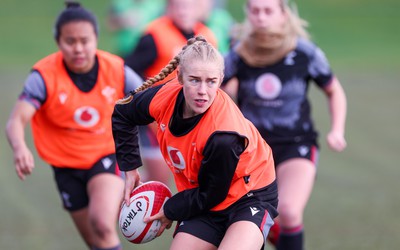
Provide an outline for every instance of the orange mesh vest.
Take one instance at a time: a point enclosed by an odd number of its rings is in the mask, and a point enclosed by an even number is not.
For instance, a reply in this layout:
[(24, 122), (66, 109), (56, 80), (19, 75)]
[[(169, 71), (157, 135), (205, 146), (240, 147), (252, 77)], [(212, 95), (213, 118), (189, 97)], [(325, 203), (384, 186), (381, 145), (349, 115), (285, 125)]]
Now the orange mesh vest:
[[(187, 44), (187, 39), (183, 35), (179, 29), (175, 26), (170, 18), (166, 16), (157, 19), (150, 23), (146, 30), (146, 34), (151, 34), (154, 40), (156, 46), (157, 52), (157, 58), (155, 61), (145, 72), (146, 77), (152, 77), (160, 72), (169, 62), (174, 57), (180, 52), (183, 46)], [(204, 36), (210, 44), (217, 48), (217, 44), (215, 36), (209, 28), (199, 22), (194, 29), (194, 34)], [(173, 73), (161, 82), (166, 82), (177, 75)]]
[[(271, 149), (263, 139), (253, 124), (244, 117), (235, 104), (222, 90), (218, 90), (214, 103), (211, 105), (195, 128), (185, 135), (177, 137), (170, 132), (168, 125), (172, 116), (178, 94), (182, 87), (175, 79), (163, 86), (154, 97), (150, 105), (150, 114), (154, 117), (158, 124), (157, 136), (163, 156), (174, 175), (178, 191), (194, 188), (198, 186), (197, 182), (199, 169), (203, 158), (203, 150), (207, 141), (214, 132), (219, 131), (233, 131), (247, 138), (247, 146), (245, 150), (241, 155), (227, 198), (221, 203), (211, 210), (223, 210), (236, 201), (251, 190), (259, 189), (266, 186), (275, 180), (275, 174), (274, 163)], [(250, 176), (248, 184), (244, 180), (246, 176)]]
[(124, 64), (122, 59), (103, 51), (98, 50), (97, 55), (99, 63), (99, 70), (96, 84), (90, 92), (85, 93), (78, 89), (70, 78), (63, 64), (63, 58), (61, 52), (57, 52), (46, 57), (35, 64), (32, 68), (39, 71), (44, 80), (48, 97), (45, 102), (35, 114), (32, 121), (32, 127), (35, 145), (40, 156), (48, 163), (54, 166), (87, 169), (102, 157), (115, 152), (111, 126), (111, 117), (116, 100), (124, 96)]

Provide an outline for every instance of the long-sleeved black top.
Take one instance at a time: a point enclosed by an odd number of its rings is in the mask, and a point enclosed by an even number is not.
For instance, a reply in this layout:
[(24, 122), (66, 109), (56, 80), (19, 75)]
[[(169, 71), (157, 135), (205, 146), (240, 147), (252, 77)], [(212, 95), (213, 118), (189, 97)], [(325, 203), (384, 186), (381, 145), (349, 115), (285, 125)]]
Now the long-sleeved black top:
[[(203, 151), (203, 158), (198, 176), (198, 187), (179, 192), (171, 197), (164, 206), (164, 213), (168, 219), (182, 221), (198, 214), (204, 213), (224, 200), (228, 193), (239, 159), (240, 155), (245, 149), (245, 145), (244, 138), (237, 134), (226, 132), (215, 132), (208, 140)], [(116, 104), (112, 118), (113, 132), (116, 148), (116, 152), (118, 163), (120, 170), (125, 171), (136, 169), (142, 165), (139, 151), (137, 131), (137, 125), (144, 125), (155, 121), (149, 114), (149, 106), (153, 97), (164, 84), (136, 94), (131, 102), (127, 104)], [(186, 119), (182, 118), (182, 113), (184, 102), (184, 96), (181, 90), (177, 99), (169, 127), (173, 135), (178, 137), (186, 134), (197, 125), (203, 114)]]

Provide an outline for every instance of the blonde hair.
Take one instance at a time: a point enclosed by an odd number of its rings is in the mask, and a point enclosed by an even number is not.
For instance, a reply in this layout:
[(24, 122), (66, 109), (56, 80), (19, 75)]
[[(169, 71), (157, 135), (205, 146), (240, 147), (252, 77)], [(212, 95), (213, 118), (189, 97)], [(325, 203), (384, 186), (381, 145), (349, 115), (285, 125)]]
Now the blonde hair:
[(287, 13), (288, 19), (288, 21), (291, 27), (298, 36), (308, 40), (310, 39), (310, 35), (308, 31), (307, 32), (308, 23), (307, 21), (301, 18), (300, 17), (298, 13), (297, 7), (295, 3), (293, 3), (289, 6), (286, 0), (279, 0), (282, 2), (283, 10)]
[[(304, 38), (308, 40), (310, 39), (310, 35), (307, 30), (308, 22), (303, 19), (299, 17), (297, 7), (294, 3), (288, 4), (288, 0), (279, 0), (279, 4), (283, 12), (287, 14), (289, 27), (297, 36)], [(245, 20), (245, 22), (241, 24), (236, 25), (232, 30), (231, 35), (237, 40), (241, 40), (249, 34), (247, 33), (251, 30), (248, 20)], [(250, 0), (247, 0), (245, 8), (249, 8)]]
[(204, 37), (200, 36), (196, 36), (196, 37), (189, 39), (186, 44), (178, 54), (172, 59), (169, 62), (158, 74), (152, 77), (147, 79), (142, 85), (133, 91), (132, 91), (130, 95), (122, 99), (117, 101), (117, 104), (125, 104), (130, 102), (133, 98), (134, 94), (145, 90), (150, 87), (156, 83), (165, 79), (169, 75), (174, 72), (176, 68), (180, 67), (179, 77), (185, 69), (187, 62), (193, 60), (212, 61), (217, 62), (221, 70), (221, 74), (223, 74), (224, 66), (224, 61), (222, 55), (210, 44), (207, 41)]

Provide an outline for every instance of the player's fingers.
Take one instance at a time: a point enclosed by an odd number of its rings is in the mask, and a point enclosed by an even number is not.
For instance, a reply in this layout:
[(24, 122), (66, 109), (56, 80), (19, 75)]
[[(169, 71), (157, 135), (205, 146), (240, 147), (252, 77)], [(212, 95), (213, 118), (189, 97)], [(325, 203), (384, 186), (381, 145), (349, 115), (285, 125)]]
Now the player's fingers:
[(155, 214), (155, 215), (144, 218), (144, 222), (147, 223), (152, 222), (152, 221), (161, 219), (161, 217), (159, 213)]
[(124, 201), (129, 208), (130, 205), (130, 197), (131, 189), (126, 185), (125, 184), (124, 197)]
[(166, 224), (162, 224), (158, 232), (157, 233), (156, 237), (162, 236), (161, 235), (164, 231), (167, 225)]
[(26, 175), (30, 175), (32, 171), (31, 170), (29, 166), (29, 164), (27, 164), (26, 158), (17, 158), (15, 161), (16, 170), (18, 177), (22, 180), (24, 180), (26, 176)]
[(27, 164), (31, 170), (31, 172), (32, 172), (35, 166), (34, 163), (34, 159), (32, 155), (30, 154), (27, 158)]
[(29, 175), (32, 174), (33, 167), (30, 162), (28, 158), (24, 158), (22, 161), (23, 166), (22, 170), (25, 175)]
[(20, 168), (16, 168), (16, 172), (19, 178), (19, 179), (24, 180), (25, 180), (25, 176), (21, 170)]
[(335, 148), (337, 152), (339, 152), (343, 150), (344, 148), (345, 147), (343, 142), (341, 141), (337, 141), (335, 145)]
[(339, 152), (343, 151), (345, 149), (347, 145), (345, 140), (342, 140), (338, 138), (337, 139), (331, 140), (330, 145), (331, 148), (336, 151)]

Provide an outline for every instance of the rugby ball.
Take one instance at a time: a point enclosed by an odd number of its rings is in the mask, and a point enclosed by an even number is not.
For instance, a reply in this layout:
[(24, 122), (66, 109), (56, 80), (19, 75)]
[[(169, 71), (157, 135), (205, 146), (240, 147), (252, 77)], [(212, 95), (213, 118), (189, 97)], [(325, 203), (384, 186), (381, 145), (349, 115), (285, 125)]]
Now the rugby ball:
[(170, 189), (163, 183), (156, 181), (149, 181), (140, 185), (133, 190), (130, 196), (130, 206), (128, 207), (124, 201), (121, 206), (119, 216), (119, 227), (122, 234), (127, 240), (135, 244), (140, 244), (148, 242), (154, 239), (161, 226), (160, 221), (156, 220), (149, 223), (143, 222), (144, 218), (157, 214), (166, 202), (172, 195)]

